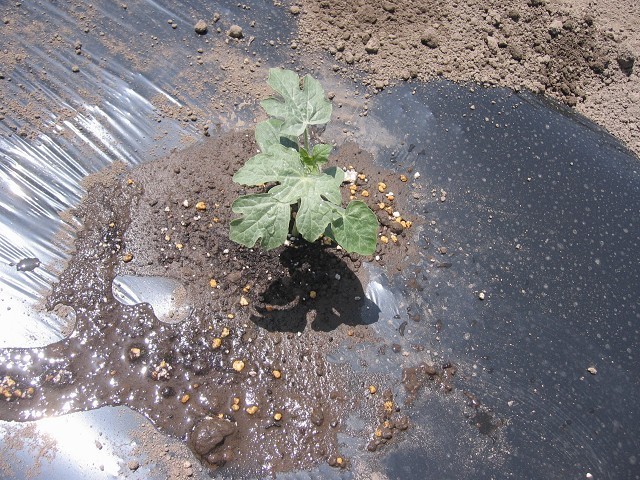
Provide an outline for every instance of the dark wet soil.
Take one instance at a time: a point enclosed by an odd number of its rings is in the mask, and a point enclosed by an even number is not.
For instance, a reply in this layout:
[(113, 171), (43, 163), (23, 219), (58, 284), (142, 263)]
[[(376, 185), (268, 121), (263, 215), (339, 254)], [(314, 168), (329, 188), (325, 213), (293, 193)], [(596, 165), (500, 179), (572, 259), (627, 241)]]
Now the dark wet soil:
[[(366, 152), (353, 145), (343, 146), (331, 162), (361, 173), (354, 187), (345, 186), (343, 195), (365, 199), (382, 220), (377, 254), (367, 258), (345, 253), (334, 245), (305, 243), (292, 239), (289, 245), (268, 252), (240, 247), (228, 239), (231, 203), (245, 188), (230, 182), (231, 175), (256, 149), (252, 132), (239, 132), (204, 141), (194, 147), (124, 173), (117, 168), (89, 181), (88, 195), (74, 214), (81, 222), (74, 254), (48, 299), (48, 308), (64, 305), (76, 311), (76, 327), (69, 338), (44, 348), (0, 350), (0, 375), (5, 402), (0, 403), (0, 419), (22, 421), (109, 405), (126, 405), (146, 415), (160, 430), (186, 440), (197, 456), (210, 468), (231, 465), (237, 474), (258, 475), (308, 468), (324, 461), (335, 467), (348, 466), (336, 439), (347, 416), (355, 412), (368, 419), (375, 434), (368, 450), (375, 450), (409, 427), (409, 421), (395, 402), (390, 386), (401, 380), (360, 373), (356, 376), (347, 365), (329, 361), (327, 356), (339, 345), (378, 341), (369, 325), (378, 321), (379, 308), (366, 298), (362, 287), (366, 274), (363, 261), (385, 265), (390, 274), (401, 270), (412, 247), (406, 236), (412, 225), (402, 197), (408, 193), (407, 177), (380, 170)], [(115, 300), (111, 284), (118, 274), (172, 278), (184, 286), (187, 293), (183, 303), (191, 310), (186, 320), (174, 323), (158, 321), (150, 304), (124, 305)], [(447, 368), (428, 366), (429, 370), (410, 373), (414, 386), (405, 385), (414, 395), (425, 379), (447, 377)]]

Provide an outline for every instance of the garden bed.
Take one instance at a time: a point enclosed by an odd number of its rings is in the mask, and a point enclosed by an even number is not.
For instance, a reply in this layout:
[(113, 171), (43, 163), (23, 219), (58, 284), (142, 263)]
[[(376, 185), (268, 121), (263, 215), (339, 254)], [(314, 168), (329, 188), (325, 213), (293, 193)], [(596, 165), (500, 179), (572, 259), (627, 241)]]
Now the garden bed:
[[(456, 35), (453, 5), (417, 12), (401, 2), (372, 4), (379, 16), (337, 5), (199, 5), (187, 2), (169, 16), (161, 8), (146, 16), (138, 3), (97, 8), (8, 6), (4, 26), (11, 39), (5, 51), (1, 150), (7, 188), (3, 190), (3, 300), (7, 306), (0, 366), (3, 392), (13, 400), (1, 404), (3, 472), (13, 477), (132, 475), (144, 477), (314, 475), (341, 477), (423, 478), (425, 470), (437, 477), (471, 478), (509, 475), (627, 477), (636, 466), (638, 408), (629, 407), (637, 377), (637, 253), (638, 159), (596, 126), (566, 108), (528, 93), (490, 87), (489, 83), (529, 88), (545, 73), (547, 93), (589, 112), (635, 150), (635, 129), (626, 130), (591, 100), (616, 89), (612, 100), (631, 97), (638, 82), (635, 70), (622, 71), (615, 45), (634, 42), (633, 31), (606, 33), (582, 13), (549, 4), (501, 5), (490, 11), (468, 4), (458, 12), (471, 17), (470, 32), (484, 32), (471, 50)], [(342, 186), (343, 200), (363, 199), (380, 219), (376, 252), (369, 256), (349, 254), (327, 241), (308, 244), (296, 237), (274, 251), (237, 246), (228, 237), (232, 200), (254, 190), (231, 182), (231, 176), (258, 149), (252, 136), (269, 66), (292, 66), (319, 78), (332, 99), (335, 121), (318, 138), (336, 146), (329, 164), (362, 175)], [(84, 458), (67, 457), (73, 437), (93, 437)], [(608, 66), (599, 74), (572, 46), (600, 55)], [(406, 25), (435, 27), (435, 48)], [(485, 82), (458, 85), (429, 79), (434, 75)], [(543, 51), (529, 52), (519, 41), (538, 40)], [(206, 35), (192, 30), (200, 17), (209, 23)], [(562, 30), (552, 35), (546, 23), (562, 20)], [(93, 431), (63, 436), (89, 422)], [(149, 419), (134, 416), (109, 406), (125, 406)], [(541, 72), (535, 55), (552, 57)], [(525, 60), (512, 56), (518, 46)]]

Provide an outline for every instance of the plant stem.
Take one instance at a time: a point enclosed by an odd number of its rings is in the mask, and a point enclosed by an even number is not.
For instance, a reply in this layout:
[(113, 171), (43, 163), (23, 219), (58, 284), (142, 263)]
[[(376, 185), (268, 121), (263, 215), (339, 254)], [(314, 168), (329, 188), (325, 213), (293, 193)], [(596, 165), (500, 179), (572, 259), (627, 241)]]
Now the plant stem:
[(306, 127), (304, 131), (304, 136), (305, 148), (309, 155), (311, 155), (311, 152), (309, 146), (308, 130)]
[[(293, 237), (297, 237), (299, 236), (299, 232), (296, 224), (297, 218), (293, 218), (293, 224), (291, 234)], [(299, 210), (301, 202), (299, 199), (298, 204), (298, 210), (296, 210), (296, 214)]]

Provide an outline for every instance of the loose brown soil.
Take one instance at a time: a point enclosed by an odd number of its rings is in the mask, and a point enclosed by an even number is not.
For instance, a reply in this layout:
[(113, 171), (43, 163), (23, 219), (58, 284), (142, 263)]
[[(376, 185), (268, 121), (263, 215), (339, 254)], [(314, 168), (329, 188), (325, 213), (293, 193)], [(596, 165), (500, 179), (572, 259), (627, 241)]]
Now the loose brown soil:
[(296, 48), (311, 51), (323, 50), (331, 53), (335, 60), (334, 70), (349, 76), (365, 71), (365, 83), (378, 90), (400, 81), (416, 78), (425, 81), (440, 76), (456, 81), (473, 81), (519, 89), (525, 88), (548, 95), (570, 105), (605, 127), (638, 154), (640, 150), (640, 84), (636, 59), (640, 52), (640, 4), (629, 0), (610, 0), (567, 2), (556, 0), (460, 0), (414, 2), (409, 0), (340, 1), (304, 0), (299, 15), (300, 31)]

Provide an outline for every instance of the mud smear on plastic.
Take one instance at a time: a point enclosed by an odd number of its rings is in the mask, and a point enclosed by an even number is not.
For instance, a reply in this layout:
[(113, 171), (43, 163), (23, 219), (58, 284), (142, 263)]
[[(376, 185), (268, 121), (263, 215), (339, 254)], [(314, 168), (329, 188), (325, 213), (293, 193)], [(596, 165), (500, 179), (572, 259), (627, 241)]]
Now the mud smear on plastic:
[[(91, 182), (87, 197), (74, 213), (82, 225), (75, 243), (75, 252), (48, 300), (48, 308), (63, 304), (76, 312), (76, 327), (70, 337), (46, 347), (34, 349), (6, 349), (0, 352), (5, 401), (0, 411), (4, 420), (26, 421), (106, 406), (125, 405), (147, 416), (162, 432), (184, 439), (206, 466), (213, 468), (229, 464), (228, 472), (251, 477), (295, 470), (308, 470), (324, 462), (339, 469), (350, 465), (338, 442), (338, 433), (346, 430), (347, 412), (362, 419), (364, 427), (350, 431), (352, 445), (366, 440), (366, 431), (375, 431), (369, 449), (375, 451), (410, 425), (394, 397), (398, 378), (351, 371), (346, 361), (331, 361), (327, 356), (340, 344), (347, 352), (357, 346), (380, 342), (369, 328), (379, 320), (380, 308), (365, 295), (362, 258), (332, 247), (293, 241), (292, 245), (269, 252), (238, 247), (227, 239), (231, 202), (244, 188), (231, 183), (229, 174), (256, 149), (249, 133), (238, 131), (124, 173), (103, 174), (100, 181)], [(391, 241), (380, 245), (376, 257), (397, 272), (410, 247), (399, 223)], [(340, 152), (359, 171), (374, 170), (368, 176), (372, 186), (384, 171), (374, 166), (369, 155), (346, 145)], [(394, 208), (402, 209), (402, 192), (396, 189)], [(359, 365), (357, 347), (348, 360)], [(444, 374), (432, 366), (432, 379)]]

